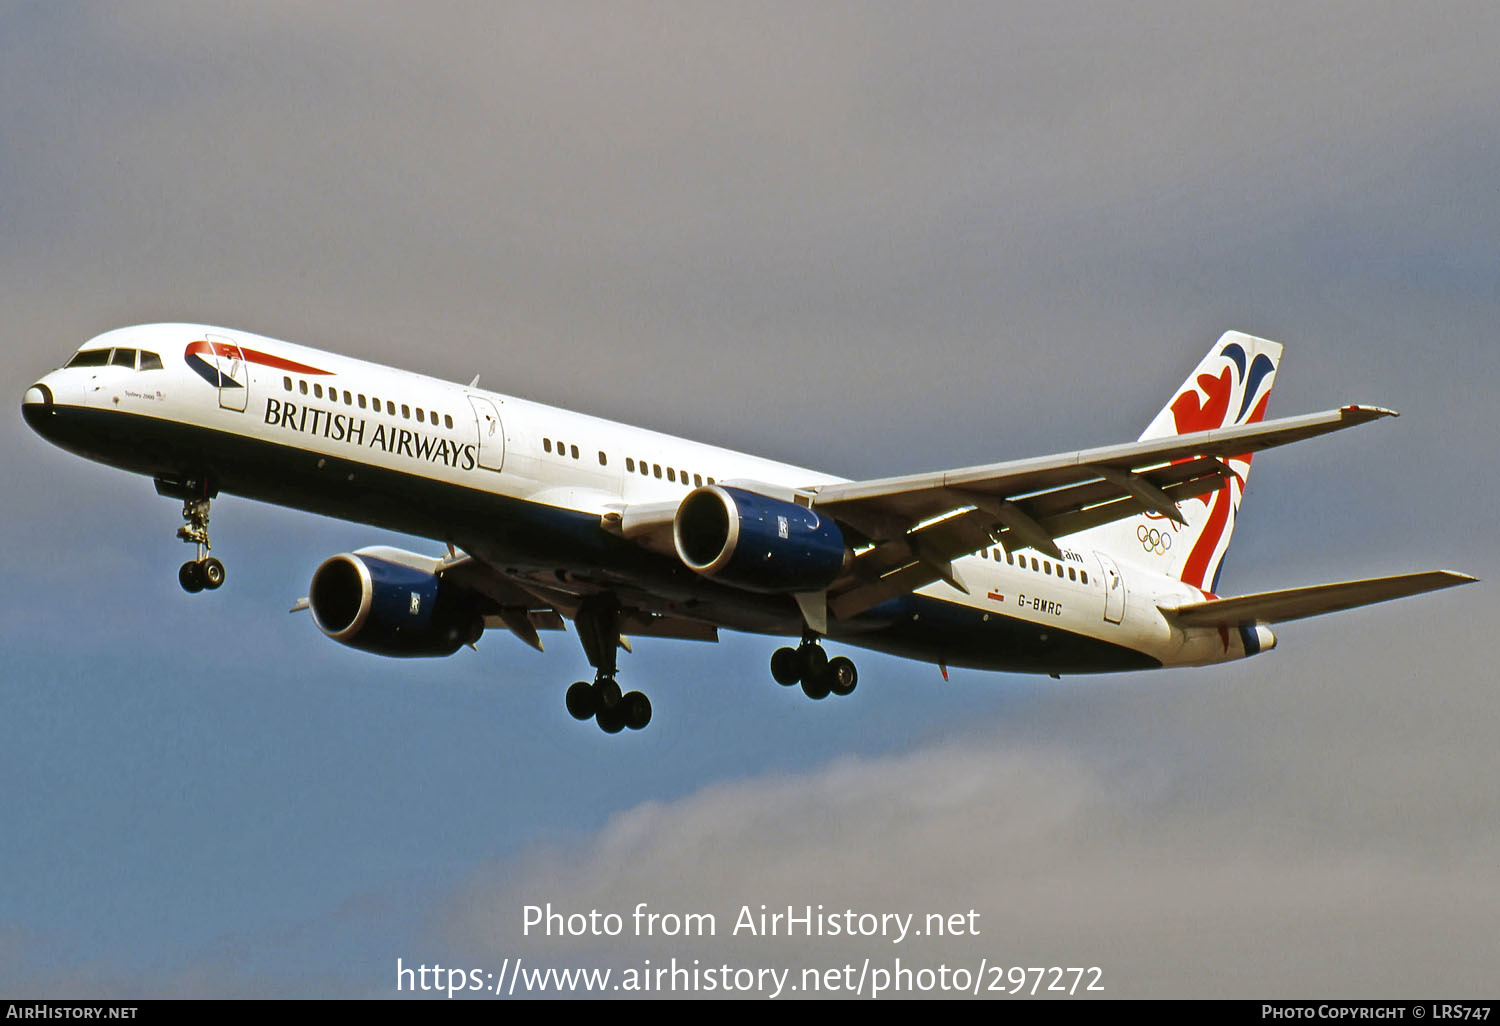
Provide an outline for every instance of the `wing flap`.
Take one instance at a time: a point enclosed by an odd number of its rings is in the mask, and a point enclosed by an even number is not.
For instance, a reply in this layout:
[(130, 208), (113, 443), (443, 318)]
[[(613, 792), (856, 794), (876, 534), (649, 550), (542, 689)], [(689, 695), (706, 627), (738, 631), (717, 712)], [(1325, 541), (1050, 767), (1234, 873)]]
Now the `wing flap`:
[(1451, 571), (1430, 571), (1417, 573), (1326, 584), (1218, 599), (1161, 609), (1163, 613), (1181, 627), (1236, 627), (1264, 623), (1275, 623), (1305, 618), (1475, 582), (1478, 578)]

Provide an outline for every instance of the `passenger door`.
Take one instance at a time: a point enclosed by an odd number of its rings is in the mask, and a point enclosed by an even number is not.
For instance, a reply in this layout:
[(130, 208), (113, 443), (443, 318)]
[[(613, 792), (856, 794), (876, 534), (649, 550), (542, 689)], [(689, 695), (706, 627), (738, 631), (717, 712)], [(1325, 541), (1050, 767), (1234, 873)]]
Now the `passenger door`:
[(504, 431), (495, 403), (487, 398), (470, 394), (468, 397), (476, 417), (478, 433), (478, 463), (480, 467), (497, 472), (502, 469), (505, 447)]
[(1126, 590), (1122, 575), (1113, 559), (1104, 553), (1095, 551), (1095, 555), (1103, 571), (1103, 583), (1105, 591), (1104, 620), (1117, 624), (1121, 623), (1125, 609)]
[(212, 344), (215, 363), (219, 378), (219, 403), (221, 408), (243, 413), (247, 409), (249, 392), (249, 377), (248, 368), (241, 349), (235, 341), (226, 337), (211, 334), (204, 337)]

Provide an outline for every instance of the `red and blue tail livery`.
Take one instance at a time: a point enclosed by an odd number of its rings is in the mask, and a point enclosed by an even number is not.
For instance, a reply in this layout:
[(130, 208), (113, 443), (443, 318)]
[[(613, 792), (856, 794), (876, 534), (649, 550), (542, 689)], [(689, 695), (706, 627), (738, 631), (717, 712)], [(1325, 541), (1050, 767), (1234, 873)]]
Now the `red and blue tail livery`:
[(534, 648), (571, 622), (595, 677), (566, 687), (563, 705), (608, 733), (646, 727), (653, 710), (644, 691), (622, 689), (619, 653), (632, 638), (711, 642), (726, 629), (786, 639), (769, 657), (772, 679), (815, 700), (852, 694), (859, 680), (854, 660), (829, 646), (872, 649), (949, 668), (1064, 675), (1217, 664), (1271, 651), (1275, 624), (1472, 582), (1464, 573), (1428, 571), (1220, 598), (1219, 582), (1255, 453), (1394, 416), (1380, 407), (1354, 405), (1266, 421), (1281, 345), (1233, 331), (1219, 339), (1136, 441), (1045, 456), (859, 482), (480, 389), (228, 329), (192, 324), (151, 324), (105, 332), (25, 390), (22, 413), (32, 429), (64, 450), (149, 477), (160, 494), (183, 502), (178, 536), (194, 550), (177, 575), (188, 592), (217, 589), (227, 580), (225, 566), (210, 554), (209, 511), (216, 495), (230, 493), (434, 540), (441, 555), (370, 546), (330, 556), (313, 571), (307, 595), (296, 603), (330, 639), (377, 657), (447, 657), (502, 630)]

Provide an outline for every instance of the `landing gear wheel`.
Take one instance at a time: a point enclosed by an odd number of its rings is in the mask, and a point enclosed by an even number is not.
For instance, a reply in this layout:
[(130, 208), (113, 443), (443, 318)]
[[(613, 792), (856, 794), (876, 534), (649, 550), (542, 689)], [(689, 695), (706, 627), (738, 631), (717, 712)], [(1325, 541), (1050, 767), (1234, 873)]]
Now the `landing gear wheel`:
[(593, 683), (593, 691), (597, 710), (613, 710), (619, 705), (622, 699), (622, 695), (620, 687), (613, 677), (600, 677)]
[(212, 486), (200, 480), (184, 480), (156, 478), (156, 487), (159, 494), (183, 499), (182, 516), (185, 524), (177, 529), (177, 538), (195, 547), (195, 559), (183, 564), (179, 571), (179, 584), (189, 593), (216, 589), (223, 584), (226, 576), (223, 564), (217, 559), (209, 557), (210, 543), (208, 529), (211, 498), (216, 493)]
[(777, 683), (783, 686), (791, 686), (797, 684), (801, 676), (801, 662), (797, 650), (789, 647), (783, 647), (776, 650), (772, 655), (770, 664), (772, 677)]
[(624, 694), (619, 708), (623, 713), (624, 725), (633, 730), (641, 730), (650, 723), (652, 712), (651, 703), (646, 695), (638, 690)]
[(581, 721), (586, 720), (594, 716), (596, 712), (595, 694), (593, 688), (587, 682), (579, 681), (570, 686), (566, 694), (565, 700), (568, 711), (574, 718)]
[(178, 576), (181, 587), (188, 593), (196, 593), (202, 591), (206, 584), (201, 569), (201, 565), (195, 561), (188, 561), (181, 565)]
[(828, 662), (828, 656), (821, 646), (814, 644), (803, 644), (797, 651), (800, 664), (800, 678), (803, 682), (819, 680), (825, 672)]
[(831, 659), (825, 670), (830, 692), (835, 695), (844, 696), (853, 692), (857, 684), (858, 677), (855, 665), (851, 660), (842, 656)]
[(805, 695), (810, 699), (819, 700), (826, 698), (830, 693), (830, 674), (826, 670), (816, 677), (804, 678), (801, 685)]
[(611, 734), (620, 732), (626, 724), (625, 714), (621, 706), (617, 705), (612, 708), (601, 708), (596, 715), (596, 720), (602, 731)]

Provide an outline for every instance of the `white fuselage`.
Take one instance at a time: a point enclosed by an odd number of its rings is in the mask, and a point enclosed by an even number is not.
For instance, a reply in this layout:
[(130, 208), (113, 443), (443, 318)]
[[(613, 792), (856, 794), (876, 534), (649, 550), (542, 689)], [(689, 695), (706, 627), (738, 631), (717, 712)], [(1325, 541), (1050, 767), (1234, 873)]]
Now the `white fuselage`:
[[(112, 330), (81, 349), (156, 354), (160, 367), (137, 355), (135, 365), (71, 366), (51, 372), (26, 393), (27, 420), (49, 439), (91, 458), (157, 477), (207, 475), (227, 491), (415, 533), (457, 545), (513, 572), (609, 583), (667, 611), (734, 629), (796, 634), (802, 625), (790, 598), (743, 593), (698, 578), (668, 554), (639, 548), (598, 528), (599, 518), (625, 508), (674, 503), (705, 484), (731, 482), (764, 492), (792, 491), (844, 479), (644, 429), (262, 337), (199, 325), (158, 324)], [(1064, 537), (1062, 562), (1025, 550), (1009, 556), (996, 547), (953, 562), (953, 572), (968, 594), (944, 582), (926, 586), (900, 605), (830, 628), (831, 637), (950, 665), (1065, 673), (1164, 665), (1198, 665), (1240, 658), (1274, 645), (1269, 630), (1178, 629), (1160, 609), (1202, 600), (1204, 593), (1123, 553), (1070, 548)], [(1065, 646), (1099, 645), (1085, 657), (1070, 656)]]

